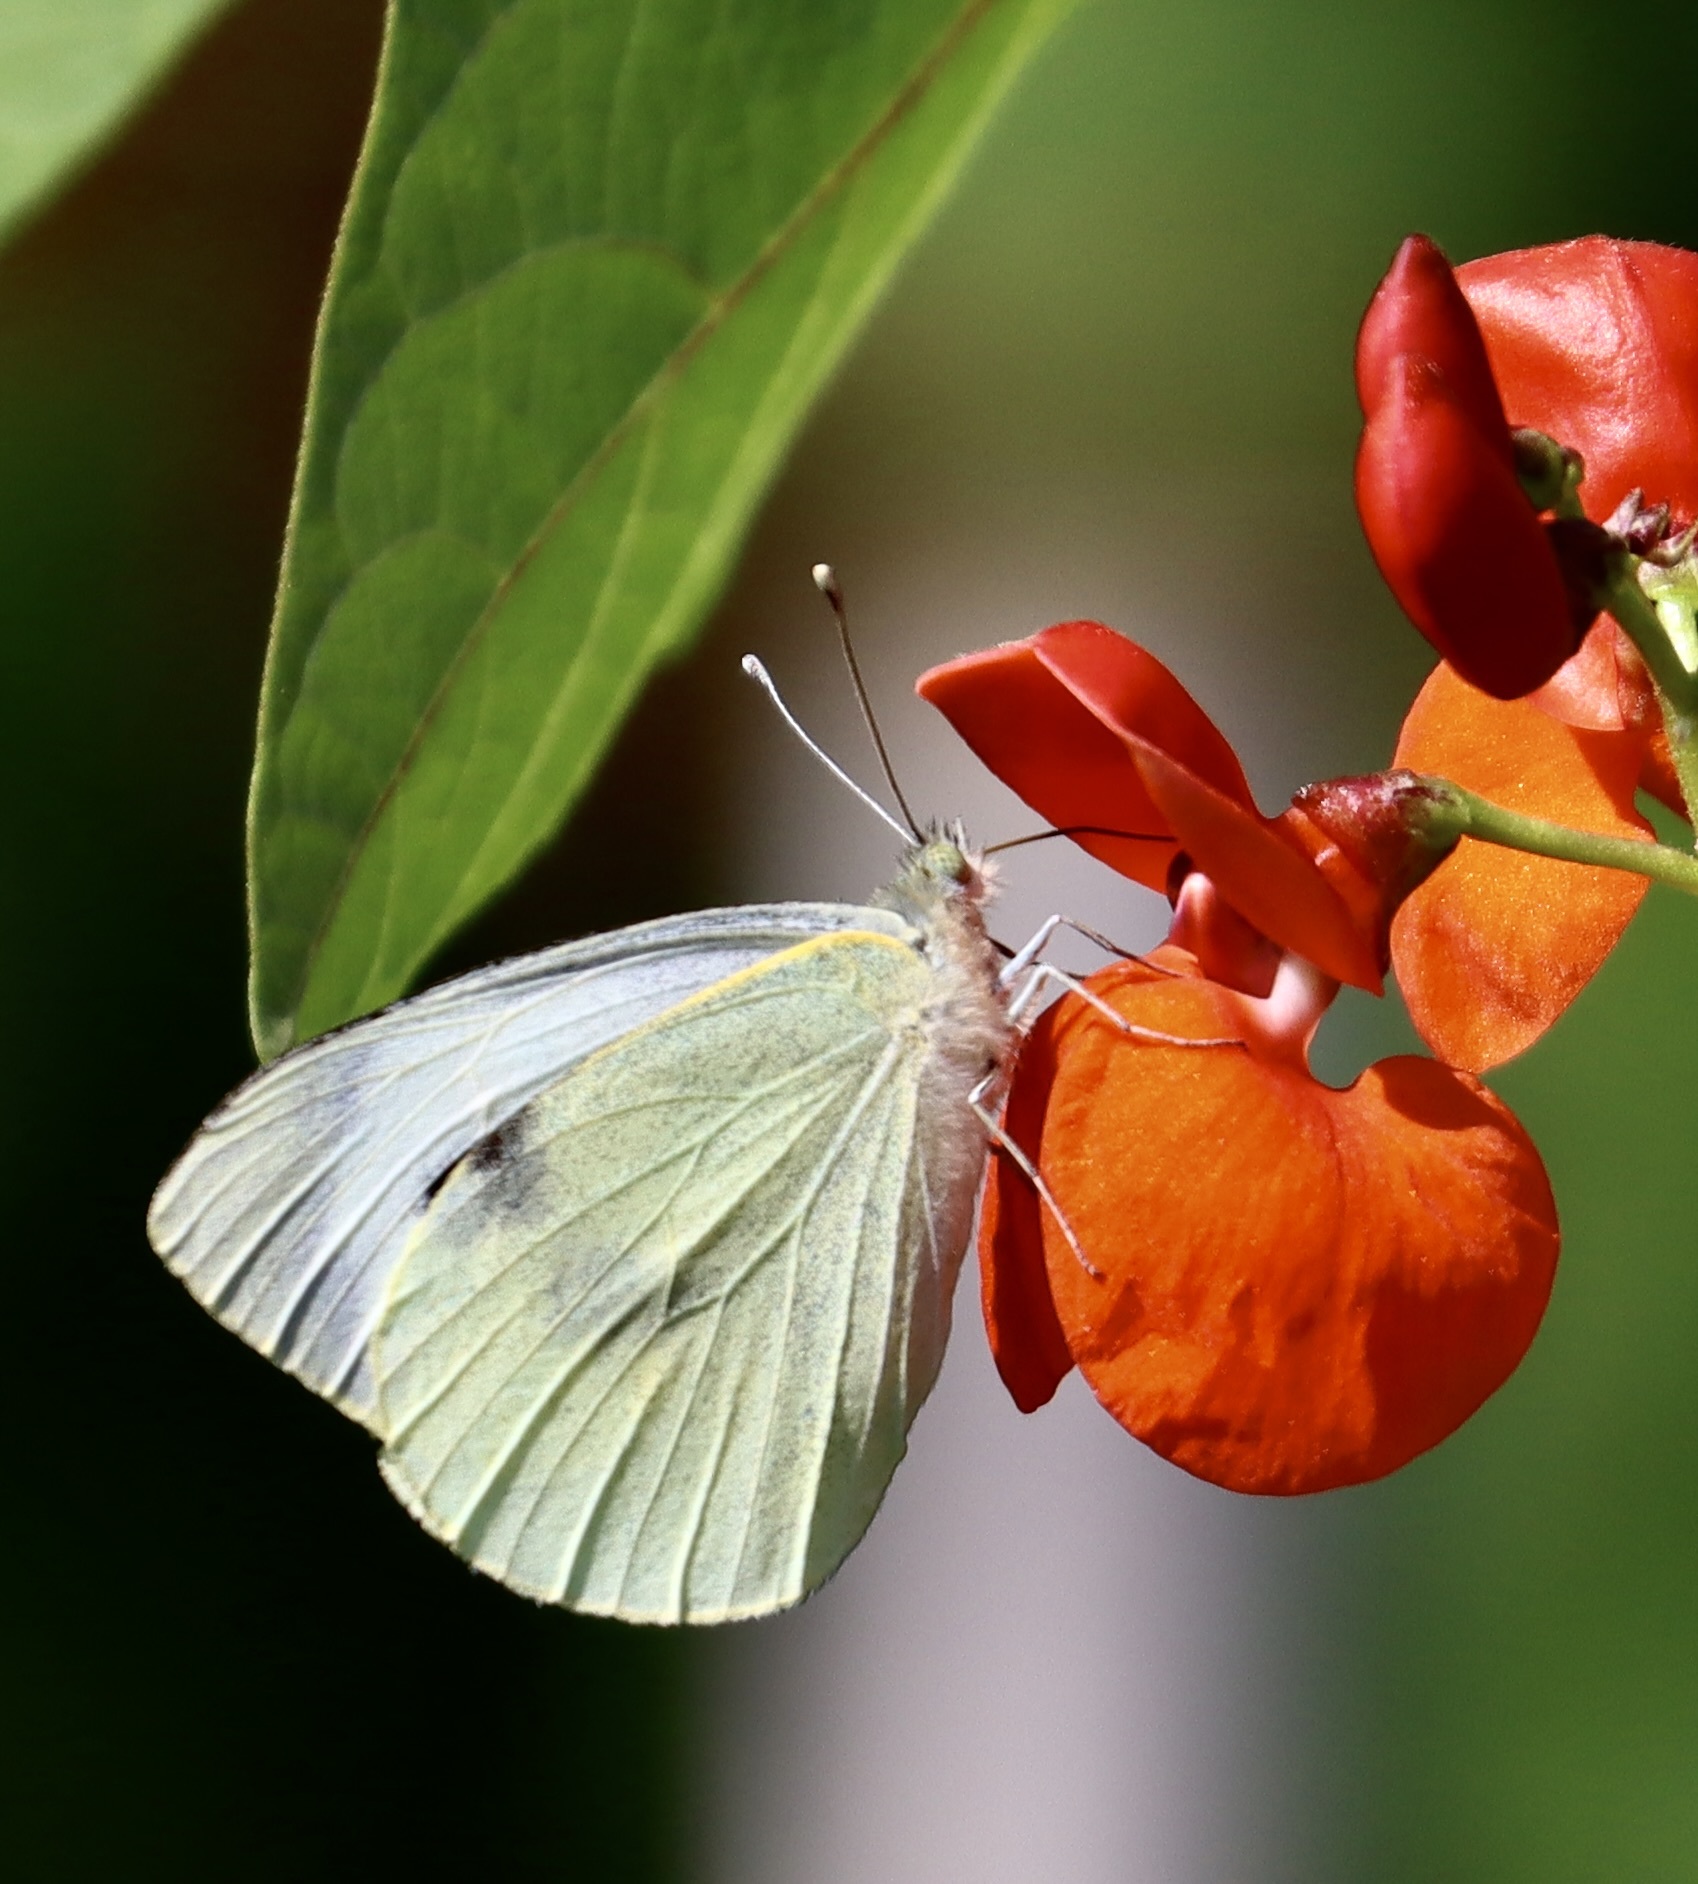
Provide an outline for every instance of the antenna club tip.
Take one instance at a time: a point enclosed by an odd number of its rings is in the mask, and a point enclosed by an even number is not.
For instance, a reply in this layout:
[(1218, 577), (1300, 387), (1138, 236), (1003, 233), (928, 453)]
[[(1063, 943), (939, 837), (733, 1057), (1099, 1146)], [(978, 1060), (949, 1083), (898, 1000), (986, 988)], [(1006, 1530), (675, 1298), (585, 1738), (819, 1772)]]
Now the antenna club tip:
[(742, 671), (751, 678), (762, 678), (765, 673), (764, 663), (755, 655), (750, 653), (743, 656), (740, 663)]
[(833, 568), (829, 563), (820, 562), (813, 565), (811, 573), (813, 581), (820, 592), (829, 599), (836, 601), (840, 598), (841, 592), (837, 577)]

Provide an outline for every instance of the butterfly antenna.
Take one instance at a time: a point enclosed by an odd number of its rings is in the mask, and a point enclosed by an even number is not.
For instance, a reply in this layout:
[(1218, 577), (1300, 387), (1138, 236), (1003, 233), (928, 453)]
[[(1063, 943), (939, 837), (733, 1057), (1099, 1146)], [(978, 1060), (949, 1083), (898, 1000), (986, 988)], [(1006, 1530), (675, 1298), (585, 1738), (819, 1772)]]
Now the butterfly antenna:
[(869, 793), (838, 765), (806, 731), (785, 703), (770, 675), (757, 656), (751, 654), (743, 656), (742, 670), (760, 685), (786, 724), (803, 745), (841, 783), (905, 841), (918, 841), (918, 834), (904, 827)]
[(812, 566), (812, 580), (830, 606), (837, 626), (840, 644), (860, 710), (877, 755), (884, 778), (908, 826), (908, 834), (918, 843), (923, 836), (903, 793), (871, 705), (859, 666), (849, 629), (843, 592), (831, 565), (822, 562)]
[(1069, 825), (1044, 830), (993, 843), (983, 847), (982, 854), (986, 856), (1042, 841), (1063, 837), (1072, 838), (1083, 836), (1110, 837), (1143, 842), (1173, 842), (1172, 833), (1146, 833), (1093, 825)]

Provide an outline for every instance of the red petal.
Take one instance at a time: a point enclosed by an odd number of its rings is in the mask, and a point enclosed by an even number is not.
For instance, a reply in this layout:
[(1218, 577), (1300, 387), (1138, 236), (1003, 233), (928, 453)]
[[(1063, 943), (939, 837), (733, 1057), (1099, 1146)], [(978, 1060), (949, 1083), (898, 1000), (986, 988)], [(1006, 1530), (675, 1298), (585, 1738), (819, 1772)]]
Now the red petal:
[[(1384, 1061), (1344, 1093), (1231, 1048), (1174, 1048), (1129, 1040), (1087, 1004), (1070, 997), (1052, 1020), (1056, 1069), (1044, 1119), (1042, 1158), (1046, 1179), (1101, 1279), (1089, 1274), (1053, 1223), (1042, 1225), (1054, 1301), (1073, 1353), (1100, 1400), (1128, 1429), (1188, 1472), (1235, 1490), (1289, 1495), (1382, 1477), (1447, 1436), (1510, 1375), (1534, 1334), (1550, 1291), (1558, 1245), (1555, 1209), (1537, 1152), (1505, 1106), (1468, 1076), (1419, 1058)], [(1092, 989), (1135, 1023), (1195, 1037), (1218, 1031), (1232, 1009), (1208, 983), (1157, 981), (1128, 966), (1092, 978)]]
[[(1405, 902), (1391, 930), (1394, 968), (1415, 1025), (1436, 1054), (1453, 1064), (1478, 1071), (1503, 1062), (1531, 1045), (1567, 1007), (1610, 952), (1646, 892), (1646, 881), (1637, 875), (1538, 857), (1464, 838), (1456, 852)], [(1634, 794), (1647, 749), (1641, 734), (1582, 730), (1557, 721), (1525, 701), (1505, 703), (1488, 699), (1441, 665), (1425, 684), (1404, 724), (1395, 762), (1420, 772), (1444, 776), (1511, 810), (1618, 837), (1647, 838), (1650, 828), (1634, 809)]]
[[(981, 1211), (979, 1233), (981, 1304), (991, 1349), (1000, 1376), (1019, 1409), (1027, 1414), (1047, 1403), (1074, 1364), (1055, 1313), (1044, 1258), (1040, 1200), (1032, 1181), (1000, 1148), (993, 1153)], [(1003, 1130), (1035, 1163), (1054, 1064), (1047, 1030), (1041, 1020), (1022, 1048), (1003, 1121)]]
[(1361, 925), (1300, 843), (1253, 810), (1246, 811), (1155, 748), (1129, 737), (1127, 741), (1152, 797), (1188, 855), (1210, 877), (1228, 904), (1272, 941), (1305, 957), (1333, 978), (1378, 994), (1383, 978), (1370, 918)]
[(1118, 733), (1154, 747), (1220, 793), (1253, 811), (1254, 798), (1236, 755), (1228, 741), (1169, 669), (1135, 642), (1097, 622), (1072, 622), (1055, 625), (1032, 638), (1032, 644), (1048, 670), (1103, 723)]
[(1149, 835), (1129, 839), (1082, 836), (1075, 840), (1088, 852), (1136, 881), (1164, 891), (1177, 844), (1119, 733), (1129, 729), (1156, 743), (1235, 801), (1254, 809), (1249, 787), (1229, 743), (1172, 674), (1143, 648), (1099, 623), (1075, 622), (1054, 626), (1037, 635), (946, 663), (922, 675), (915, 689), (945, 715), (981, 760), (1049, 823), (1059, 828), (1087, 825)]
[(1405, 358), (1390, 363), (1382, 396), (1364, 431), (1356, 465), (1357, 502), (1368, 541), (1382, 573), (1406, 613), (1436, 649), (1475, 685), (1500, 698), (1519, 698), (1548, 680), (1575, 650), (1576, 634), (1559, 565), (1509, 463), (1496, 453), (1439, 375)]
[(1475, 316), (1447, 260), (1429, 237), (1417, 234), (1407, 237), (1370, 303), (1358, 335), (1356, 355), (1357, 391), (1364, 413), (1371, 419), (1391, 389), (1395, 364), (1407, 355), (1427, 362), (1441, 373), (1459, 404), (1495, 452), (1509, 463), (1511, 448), (1504, 411)]
[(992, 771), (1058, 828), (1090, 824), (1152, 834), (1142, 840), (1080, 836), (1082, 847), (1131, 878), (1165, 892), (1171, 862), (1182, 848), (1215, 880), (1230, 903), (1273, 940), (1306, 956), (1334, 977), (1378, 992), (1381, 980), (1375, 949), (1305, 853), (1259, 813), (1230, 744), (1172, 674), (1146, 650), (1099, 623), (1075, 622), (929, 670), (916, 690), (939, 709)]
[[(1231, 907), (1279, 945), (1303, 955), (1333, 977), (1378, 993), (1382, 980), (1375, 949), (1303, 849), (1259, 813), (1232, 748), (1168, 670), (1132, 642), (1096, 624), (1072, 623), (1050, 628), (1033, 640), (1043, 664), (1103, 723), (1118, 732), (1157, 813), (1183, 849), (1214, 881)], [(1128, 650), (1142, 657), (1137, 663), (1127, 659)]]
[(1594, 237), (1484, 258), (1461, 268), (1458, 278), (1477, 316), (1511, 423), (1539, 428), (1581, 453), (1587, 466), (1582, 495), (1588, 515), (1601, 522), (1631, 489), (1642, 488), (1651, 503), (1667, 502), (1682, 521), (1698, 518), (1698, 254), (1659, 245)]

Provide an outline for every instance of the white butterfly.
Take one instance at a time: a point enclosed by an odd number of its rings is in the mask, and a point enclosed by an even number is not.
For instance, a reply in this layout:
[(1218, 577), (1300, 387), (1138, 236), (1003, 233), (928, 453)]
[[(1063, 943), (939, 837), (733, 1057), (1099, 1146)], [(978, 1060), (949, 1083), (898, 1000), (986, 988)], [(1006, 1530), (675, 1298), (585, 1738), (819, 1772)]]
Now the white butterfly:
[(1017, 1037), (1013, 980), (1033, 950), (1004, 965), (983, 928), (984, 874), (955, 835), (914, 846), (894, 886), (868, 907), (800, 903), (721, 910), (640, 925), (472, 973), (294, 1050), (244, 1084), (207, 1121), (154, 1197), (148, 1234), (165, 1262), (216, 1317), (379, 1436), (386, 1480), (421, 1523), (481, 1569), (537, 1599), (633, 1620), (706, 1622), (763, 1614), (795, 1602), (832, 1573), (869, 1524), (940, 1364), (992, 1122), (984, 1102), (1004, 1076)]

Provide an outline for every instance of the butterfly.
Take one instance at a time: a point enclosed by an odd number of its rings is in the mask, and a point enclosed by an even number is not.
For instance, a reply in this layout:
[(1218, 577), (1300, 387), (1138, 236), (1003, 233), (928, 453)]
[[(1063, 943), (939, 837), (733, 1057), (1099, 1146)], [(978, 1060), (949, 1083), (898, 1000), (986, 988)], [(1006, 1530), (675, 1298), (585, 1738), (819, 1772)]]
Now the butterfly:
[(835, 1571), (870, 1522), (938, 1371), (994, 1117), (986, 1103), (1006, 1074), (1018, 1033), (1013, 974), (984, 928), (987, 876), (957, 831), (913, 844), (892, 887), (866, 906), (796, 903), (714, 910), (637, 925), (473, 972), (294, 1049), (240, 1086), (207, 1120), (155, 1194), (147, 1227), (156, 1252), (215, 1317), (378, 1436), (385, 1480), (421, 1524), (481, 1570), (534, 1599), (634, 1621), (699, 1623), (762, 1615), (795, 1603)]

